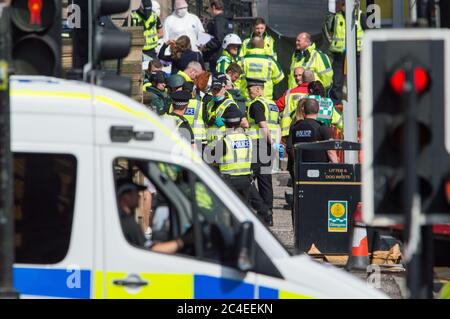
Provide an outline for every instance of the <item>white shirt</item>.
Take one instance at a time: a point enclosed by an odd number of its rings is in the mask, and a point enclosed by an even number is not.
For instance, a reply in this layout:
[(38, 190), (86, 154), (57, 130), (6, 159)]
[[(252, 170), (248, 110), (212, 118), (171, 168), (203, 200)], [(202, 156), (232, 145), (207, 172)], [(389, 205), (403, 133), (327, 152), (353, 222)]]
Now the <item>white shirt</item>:
[(204, 28), (199, 18), (195, 14), (188, 13), (182, 18), (179, 17), (174, 13), (167, 17), (164, 23), (164, 42), (166, 42), (170, 39), (177, 40), (180, 36), (185, 35), (189, 37), (191, 41), (192, 50), (198, 52), (197, 43), (198, 37), (200, 32), (205, 32)]

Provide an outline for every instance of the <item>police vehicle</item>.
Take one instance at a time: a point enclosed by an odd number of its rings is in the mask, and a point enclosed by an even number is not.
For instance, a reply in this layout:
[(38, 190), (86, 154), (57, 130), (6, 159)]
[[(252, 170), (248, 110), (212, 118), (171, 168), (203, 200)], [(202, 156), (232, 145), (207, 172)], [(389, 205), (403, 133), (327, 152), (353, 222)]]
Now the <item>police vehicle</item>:
[[(14, 157), (14, 197), (16, 261), (14, 265), (14, 285), (23, 298), (250, 298), (387, 298), (384, 294), (342, 270), (316, 263), (306, 256), (292, 256), (239, 198), (201, 159), (179, 136), (172, 121), (166, 123), (144, 106), (118, 93), (85, 83), (45, 77), (16, 76), (11, 78), (12, 146)], [(169, 240), (178, 236), (188, 227), (193, 226), (195, 230), (195, 253), (188, 251), (171, 254), (165, 254), (134, 246), (126, 240), (120, 223), (115, 180), (137, 170), (145, 175), (157, 190), (155, 198), (158, 202), (154, 215), (152, 228), (154, 238)]]

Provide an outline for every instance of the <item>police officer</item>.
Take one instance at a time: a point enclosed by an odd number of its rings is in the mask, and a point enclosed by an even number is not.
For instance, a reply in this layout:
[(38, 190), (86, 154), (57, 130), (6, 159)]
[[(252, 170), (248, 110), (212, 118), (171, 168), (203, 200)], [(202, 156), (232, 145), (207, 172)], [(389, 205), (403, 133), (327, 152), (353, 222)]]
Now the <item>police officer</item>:
[(208, 116), (208, 120), (207, 125), (208, 129), (207, 136), (208, 141), (211, 142), (215, 139), (219, 138), (225, 130), (225, 125), (223, 115), (229, 106), (230, 107), (232, 105), (238, 107), (235, 102), (231, 96), (226, 90), (225, 86), (226, 86), (227, 79), (225, 74), (216, 74), (212, 80), (211, 89), (212, 99), (207, 103), (206, 108)]
[(315, 79), (321, 81), (325, 88), (328, 89), (331, 87), (333, 75), (333, 71), (329, 57), (324, 53), (316, 48), (315, 44), (311, 40), (311, 34), (303, 32), (298, 35), (296, 41), (296, 49), (292, 57), (288, 85), (289, 89), (295, 88), (297, 85), (294, 76), (294, 69), (300, 66), (307, 70), (312, 70), (315, 75)]
[[(332, 19), (328, 19), (325, 21), (323, 29), (327, 39), (330, 43), (329, 51), (331, 52), (333, 60), (333, 86), (330, 92), (330, 96), (335, 104), (342, 104), (344, 79), (344, 67), (346, 44), (346, 31), (345, 8), (345, 0), (336, 0), (336, 13)], [(357, 58), (358, 62), (362, 46), (362, 40), (365, 27), (366, 29), (365, 16), (359, 9), (356, 24), (357, 46)], [(357, 64), (359, 70), (359, 62)]]
[(167, 113), (170, 104), (170, 100), (167, 94), (166, 89), (166, 80), (164, 72), (159, 71), (150, 74), (150, 78), (148, 83), (144, 84), (144, 90), (149, 93), (151, 97), (151, 101), (149, 106), (151, 110), (155, 111), (158, 115), (162, 115)]
[[(294, 145), (297, 143), (313, 142), (329, 140), (331, 139), (331, 130), (325, 125), (317, 120), (319, 109), (319, 103), (314, 99), (309, 99), (302, 103), (303, 107), (299, 108), (297, 112), (301, 113), (301, 117), (304, 118), (296, 122), (291, 128), (287, 143), (287, 147), (289, 156), (288, 169), (293, 178), (294, 156)], [(302, 152), (302, 162), (330, 162), (337, 163), (338, 161), (336, 151), (332, 150), (326, 151), (306, 150)]]
[(223, 137), (216, 141), (213, 153), (218, 160), (220, 173), (243, 198), (247, 201), (249, 200), (249, 193), (251, 185), (251, 165), (252, 145), (250, 137), (246, 134), (244, 130), (240, 125), (242, 119), (245, 115), (233, 104), (224, 112), (223, 116), (226, 129)]
[(266, 23), (264, 19), (259, 17), (254, 20), (253, 25), (253, 31), (250, 35), (250, 37), (244, 40), (242, 46), (240, 53), (240, 56), (243, 57), (247, 54), (248, 49), (252, 49), (250, 44), (251, 40), (254, 36), (262, 37), (264, 40), (264, 46), (265, 54), (271, 56), (275, 60), (277, 60), (277, 54), (275, 48), (275, 41), (273, 37), (269, 35), (266, 31), (267, 27)]
[(170, 94), (171, 100), (172, 98), (172, 103), (171, 107), (173, 111), (163, 116), (174, 119), (176, 123), (177, 128), (182, 137), (192, 144), (194, 145), (195, 140), (194, 138), (194, 134), (190, 125), (188, 121), (184, 116), (184, 115), (189, 103), (189, 101), (192, 97), (190, 93), (182, 90), (183, 91), (176, 91)]
[[(273, 98), (273, 88), (284, 79), (284, 74), (279, 64), (275, 61), (273, 57), (266, 54), (264, 47), (264, 40), (260, 37), (253, 37), (250, 43), (252, 48), (247, 50), (247, 54), (241, 58), (241, 63), (244, 75), (248, 78), (263, 80), (265, 81), (264, 90), (264, 96), (271, 101)], [(243, 87), (246, 87), (244, 83)]]
[(207, 117), (207, 113), (200, 97), (197, 93), (197, 89), (193, 82), (186, 82), (183, 86), (183, 90), (189, 92), (191, 95), (188, 106), (185, 112), (184, 116), (188, 121), (191, 127), (194, 134), (194, 139), (198, 150), (200, 150), (206, 146), (207, 140), (207, 131), (206, 127)]
[[(264, 80), (247, 78), (248, 93), (251, 99), (247, 109), (247, 118), (250, 126), (249, 133), (252, 139), (253, 145), (253, 161), (253, 177), (257, 180), (259, 193), (264, 202), (271, 211), (273, 204), (273, 191), (271, 171), (272, 161), (272, 154), (274, 150), (280, 153), (280, 157), (284, 157), (284, 146), (279, 143), (281, 133), (279, 123), (279, 113), (278, 108), (274, 102), (263, 97), (264, 87)], [(271, 212), (270, 215), (266, 216), (266, 220), (269, 225), (273, 225), (273, 220)]]
[(156, 59), (156, 54), (155, 49), (158, 44), (158, 39), (163, 36), (163, 31), (161, 22), (159, 18), (156, 13), (152, 9), (152, 0), (142, 0), (140, 7), (137, 11), (133, 11), (131, 14), (131, 26), (144, 26), (144, 33), (145, 43), (143, 49), (143, 55), (150, 59)]

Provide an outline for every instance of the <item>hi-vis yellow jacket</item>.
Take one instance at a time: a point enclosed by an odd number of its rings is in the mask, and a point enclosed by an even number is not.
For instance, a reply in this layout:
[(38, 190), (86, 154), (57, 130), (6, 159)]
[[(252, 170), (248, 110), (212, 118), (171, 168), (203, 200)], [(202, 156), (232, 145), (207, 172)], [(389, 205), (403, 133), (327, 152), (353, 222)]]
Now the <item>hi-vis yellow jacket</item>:
[(296, 67), (302, 67), (313, 71), (315, 75), (316, 80), (320, 81), (326, 89), (332, 86), (333, 71), (329, 57), (321, 51), (316, 49), (315, 44), (312, 45), (302, 52), (294, 52), (292, 59), (290, 70), (289, 79), (289, 89), (295, 88), (297, 85), (294, 78), (294, 71)]

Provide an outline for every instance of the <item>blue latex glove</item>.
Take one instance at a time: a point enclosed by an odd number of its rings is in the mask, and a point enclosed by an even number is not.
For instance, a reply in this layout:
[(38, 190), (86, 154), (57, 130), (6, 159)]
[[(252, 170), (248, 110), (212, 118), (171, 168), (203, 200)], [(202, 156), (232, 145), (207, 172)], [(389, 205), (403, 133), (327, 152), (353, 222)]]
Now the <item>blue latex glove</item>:
[(216, 118), (215, 121), (215, 125), (220, 128), (221, 127), (225, 125), (224, 120), (224, 118), (220, 117), (218, 118)]
[(285, 149), (283, 144), (274, 144), (273, 146), (274, 150), (278, 152), (279, 154), (280, 159), (284, 159), (285, 153)]

